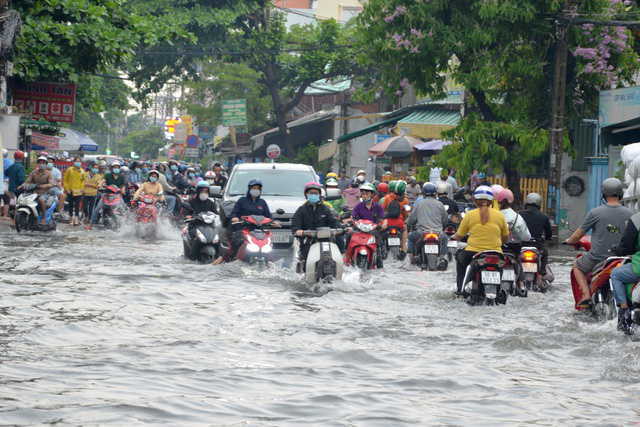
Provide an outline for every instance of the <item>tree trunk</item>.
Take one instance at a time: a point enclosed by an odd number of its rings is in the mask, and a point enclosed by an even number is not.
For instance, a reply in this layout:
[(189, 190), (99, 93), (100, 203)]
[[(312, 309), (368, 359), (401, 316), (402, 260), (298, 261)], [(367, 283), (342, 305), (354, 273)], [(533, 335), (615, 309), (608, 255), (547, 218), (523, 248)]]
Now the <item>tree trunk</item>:
[(523, 196), (520, 187), (520, 172), (515, 168), (508, 164), (504, 164), (504, 171), (506, 176), (507, 184), (508, 189), (511, 190), (514, 196), (514, 201), (513, 206), (514, 210), (518, 210), (522, 208)]
[(276, 115), (279, 131), (280, 139), (282, 142), (282, 148), (284, 148), (285, 156), (290, 159), (294, 159), (295, 155), (294, 149), (291, 140), (288, 127), (286, 121), (286, 112), (284, 112), (280, 109), (276, 109)]

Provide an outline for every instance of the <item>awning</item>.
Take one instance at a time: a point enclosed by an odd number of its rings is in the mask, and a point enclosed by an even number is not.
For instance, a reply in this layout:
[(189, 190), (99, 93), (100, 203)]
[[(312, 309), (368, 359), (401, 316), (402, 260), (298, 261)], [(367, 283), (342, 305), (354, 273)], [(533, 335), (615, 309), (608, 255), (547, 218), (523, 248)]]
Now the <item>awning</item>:
[(432, 108), (428, 109), (423, 109), (415, 111), (402, 119), (398, 121), (398, 125), (394, 130), (395, 135), (409, 135), (420, 138), (428, 138), (439, 139), (442, 132), (456, 127), (461, 119), (460, 111), (456, 110), (439, 109)]
[[(309, 142), (314, 142), (325, 141), (333, 138), (333, 122), (332, 120), (335, 115), (334, 111), (323, 111), (311, 114), (290, 122), (287, 125), (290, 132), (290, 137), (294, 147), (304, 146)], [(274, 128), (250, 138), (251, 147), (253, 152), (260, 150), (264, 151), (267, 146), (271, 144), (278, 144), (283, 150), (282, 142), (280, 137), (278, 128)], [(290, 156), (290, 153), (285, 154)], [(324, 125), (318, 127), (317, 125)]]
[(614, 145), (626, 145), (631, 143), (640, 142), (640, 117), (638, 117), (630, 120), (605, 127), (601, 129), (601, 143), (603, 146)]
[[(54, 151), (63, 151), (74, 152), (83, 151), (96, 152), (98, 149), (98, 144), (93, 141), (90, 137), (77, 131), (66, 128), (60, 128), (59, 134), (55, 136), (58, 140), (58, 148)], [(41, 150), (46, 148), (33, 143), (31, 148), (35, 150)]]
[(449, 145), (453, 142), (449, 141), (437, 139), (438, 140), (433, 140), (425, 142), (422, 143), (415, 146), (414, 148), (420, 151), (430, 151), (428, 150), (438, 151), (442, 150), (445, 145)]
[(393, 125), (401, 119), (411, 113), (411, 111), (406, 111), (405, 113), (382, 121), (361, 129), (344, 135), (338, 138), (338, 143), (342, 143), (376, 131), (384, 127), (388, 126)]

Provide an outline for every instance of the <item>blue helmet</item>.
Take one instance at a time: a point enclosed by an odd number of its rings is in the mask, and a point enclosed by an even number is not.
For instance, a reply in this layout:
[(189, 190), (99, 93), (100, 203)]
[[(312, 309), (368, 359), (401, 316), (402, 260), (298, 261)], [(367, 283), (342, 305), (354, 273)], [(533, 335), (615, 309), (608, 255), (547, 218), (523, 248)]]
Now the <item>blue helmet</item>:
[(201, 181), (199, 181), (196, 186), (198, 189), (201, 188), (210, 188), (210, 184), (207, 181), (203, 180)]
[(486, 174), (484, 172), (480, 172), (479, 174), (478, 172), (478, 178), (482, 179), (486, 178)]
[(186, 169), (187, 171), (187, 167), (183, 165), (181, 165), (178, 167), (178, 171), (181, 173), (185, 171)]
[(261, 180), (257, 178), (254, 178), (249, 181), (248, 186), (249, 188), (255, 185), (259, 185), (261, 188), (263, 185)]
[(422, 192), (425, 196), (435, 196), (437, 192), (436, 187), (433, 183), (429, 182), (428, 182), (423, 185)]
[(474, 198), (477, 200), (487, 200), (492, 201), (494, 197), (494, 195), (490, 187), (486, 186), (478, 186), (474, 193)]

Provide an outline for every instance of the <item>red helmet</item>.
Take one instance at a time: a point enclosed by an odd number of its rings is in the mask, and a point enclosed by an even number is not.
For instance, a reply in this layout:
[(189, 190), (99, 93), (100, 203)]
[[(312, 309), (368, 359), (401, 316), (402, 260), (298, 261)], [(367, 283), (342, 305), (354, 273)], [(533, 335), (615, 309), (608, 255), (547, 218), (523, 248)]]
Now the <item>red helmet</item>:
[(24, 152), (20, 150), (18, 150), (14, 152), (14, 159), (17, 160), (22, 160), (24, 157)]
[(378, 185), (378, 192), (383, 193), (388, 193), (388, 184), (385, 182), (383, 182)]
[(510, 205), (511, 204), (512, 204), (514, 200), (514, 196), (512, 192), (511, 191), (507, 189), (503, 189), (499, 193), (498, 192), (497, 199), (499, 203), (506, 199)]
[(322, 192), (322, 188), (321, 184), (318, 183), (313, 181), (306, 184), (304, 188), (304, 192), (305, 196), (306, 194), (309, 190), (314, 189), (319, 190), (317, 191)]

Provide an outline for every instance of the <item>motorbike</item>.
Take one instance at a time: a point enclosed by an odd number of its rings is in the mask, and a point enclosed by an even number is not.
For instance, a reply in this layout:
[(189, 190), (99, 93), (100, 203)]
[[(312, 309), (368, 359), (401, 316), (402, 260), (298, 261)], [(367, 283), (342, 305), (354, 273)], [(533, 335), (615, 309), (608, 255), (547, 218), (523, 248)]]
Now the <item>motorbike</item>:
[(524, 274), (526, 288), (535, 292), (546, 293), (548, 290), (550, 283), (554, 281), (554, 276), (548, 264), (544, 273), (541, 272), (541, 255), (539, 250), (533, 246), (522, 246), (520, 254), (520, 260)]
[(454, 202), (456, 202), (459, 208), (460, 212), (466, 212), (467, 208), (470, 203), (473, 204), (472, 199), (471, 201), (471, 196), (468, 192), (468, 188), (465, 186), (458, 189), (453, 196)]
[(510, 251), (503, 249), (506, 264), (503, 268), (501, 279), (504, 288), (509, 290), (510, 295), (525, 298), (528, 296), (528, 290), (525, 284), (521, 286), (518, 282), (518, 278), (517, 271), (522, 268), (519, 259), (519, 254), (517, 255)]
[(120, 188), (113, 186), (108, 186), (104, 189), (99, 190), (99, 194), (101, 195), (103, 204), (100, 214), (103, 226), (108, 229), (117, 230), (122, 225), (125, 214), (122, 202), (123, 194), (122, 196)]
[(311, 245), (306, 260), (299, 255), (296, 270), (299, 273), (304, 273), (305, 282), (311, 285), (320, 282), (332, 283), (335, 280), (341, 280), (343, 272), (343, 261), (342, 256), (338, 247), (333, 241), (334, 237), (343, 233), (343, 229), (332, 229), (325, 227), (314, 230), (302, 230), (303, 238), (311, 239)]
[(272, 235), (269, 231), (263, 229), (272, 225), (274, 220), (258, 215), (242, 216), (241, 218), (242, 224), (245, 226), (242, 231), (243, 243), (237, 253), (237, 259), (248, 264), (256, 264), (260, 267), (263, 267), (272, 261), (273, 240)]
[(447, 245), (447, 258), (450, 263), (453, 259), (453, 258), (457, 253), (459, 246), (457, 241), (452, 239), (455, 234), (457, 230), (457, 224), (451, 222), (445, 226), (444, 231), (447, 235), (449, 239)]
[(372, 232), (379, 228), (378, 224), (368, 220), (358, 220), (353, 222), (353, 226), (358, 230), (352, 234), (344, 260), (346, 267), (352, 264), (364, 270), (371, 270), (376, 269), (378, 253), (376, 238)]
[(149, 195), (144, 195), (136, 202), (135, 217), (136, 222), (135, 227), (136, 236), (143, 238), (149, 238), (153, 239), (157, 237), (157, 224), (158, 210), (157, 203), (158, 199), (156, 197)]
[(448, 262), (445, 258), (441, 258), (441, 240), (440, 233), (435, 230), (427, 230), (415, 244), (415, 253), (413, 261), (414, 264), (420, 266), (422, 270), (435, 271), (442, 271), (447, 270)]
[(190, 219), (185, 220), (186, 226), (183, 228), (182, 235), (184, 255), (187, 259), (204, 264), (213, 262), (220, 254), (220, 248), (218, 230), (217, 228), (220, 222), (219, 216), (212, 212), (202, 212), (197, 214)]
[(58, 197), (49, 195), (46, 204), (46, 211), (44, 214), (46, 220), (46, 224), (41, 224), (42, 216), (38, 211), (39, 207), (38, 199), (39, 195), (35, 191), (41, 186), (38, 184), (24, 184), (22, 193), (18, 196), (15, 209), (15, 227), (17, 232), (37, 230), (42, 231), (52, 231), (56, 229), (58, 216), (56, 209), (58, 205)]
[(474, 255), (471, 264), (467, 270), (467, 276), (473, 267), (475, 267), (475, 273), (473, 277), (465, 277), (464, 284), (465, 293), (469, 295), (466, 300), (468, 304), (473, 306), (482, 304), (493, 305), (506, 304), (508, 295), (511, 291), (509, 283), (502, 280), (502, 276), (503, 268), (507, 265), (507, 261), (503, 253), (496, 251), (484, 251)]
[(394, 260), (398, 260), (400, 258), (402, 230), (395, 226), (389, 226), (383, 236), (384, 249), (383, 258), (387, 259), (390, 253)]
[[(610, 281), (611, 270), (629, 261), (630, 257), (624, 257), (612, 256), (595, 266), (592, 272), (587, 275), (587, 284), (590, 290), (591, 296), (591, 302), (588, 308), (578, 307), (578, 303), (582, 300), (583, 296), (579, 285), (572, 269), (571, 274), (571, 285), (575, 302), (575, 308), (578, 312), (587, 310), (591, 316), (598, 320), (612, 320), (616, 315), (616, 306)], [(589, 251), (591, 248), (591, 243), (589, 238), (585, 236), (577, 243), (573, 247), (577, 251), (576, 258), (582, 256), (580, 250)]]

